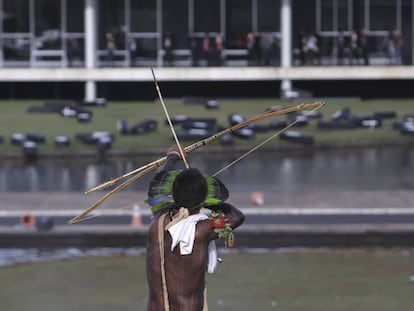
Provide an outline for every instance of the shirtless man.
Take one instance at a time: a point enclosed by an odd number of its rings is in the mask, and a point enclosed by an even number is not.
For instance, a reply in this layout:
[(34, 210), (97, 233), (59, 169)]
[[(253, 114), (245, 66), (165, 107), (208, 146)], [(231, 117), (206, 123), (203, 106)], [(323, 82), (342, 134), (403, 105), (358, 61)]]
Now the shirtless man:
[[(182, 171), (174, 180), (172, 188), (173, 203), (155, 212), (153, 220), (149, 228), (147, 246), (147, 278), (149, 289), (149, 296), (147, 310), (156, 311), (168, 310), (175, 311), (196, 311), (207, 310), (205, 299), (205, 275), (209, 262), (210, 242), (219, 238), (207, 216), (202, 217), (200, 211), (207, 194), (207, 185), (204, 176), (196, 169), (191, 168)], [(184, 218), (188, 220), (193, 217), (201, 217), (194, 223), (195, 231), (192, 250), (188, 254), (182, 255), (183, 249), (180, 245), (175, 246), (171, 243), (178, 244), (168, 226), (177, 223), (177, 215), (189, 211)], [(241, 225), (245, 219), (243, 213), (228, 203), (221, 203), (217, 205), (204, 206), (213, 211), (222, 211), (227, 222), (233, 230)], [(167, 160), (162, 171), (173, 169), (175, 164), (180, 158), (176, 148), (172, 147), (167, 153)], [(164, 230), (160, 237), (159, 227)], [(161, 257), (164, 257), (164, 265), (161, 264)]]

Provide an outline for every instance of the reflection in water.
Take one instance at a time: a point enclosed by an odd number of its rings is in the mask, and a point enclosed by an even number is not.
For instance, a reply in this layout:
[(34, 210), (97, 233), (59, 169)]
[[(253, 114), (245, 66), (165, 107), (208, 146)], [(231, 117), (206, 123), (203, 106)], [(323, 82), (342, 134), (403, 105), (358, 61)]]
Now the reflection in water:
[[(256, 152), (221, 173), (217, 177), (223, 180), (232, 191), (244, 191), (254, 189), (276, 192), (328, 190), (393, 190), (414, 189), (412, 174), (414, 166), (414, 147), (385, 147), (383, 148), (366, 148), (323, 150), (301, 150), (262, 152)], [(35, 163), (25, 164), (18, 160), (10, 160), (4, 159), (0, 165), (0, 192), (14, 191), (19, 192), (42, 191), (83, 191), (112, 178), (116, 177), (147, 163), (153, 161), (156, 157), (146, 156), (134, 157), (127, 157), (110, 158), (100, 162), (95, 159), (40, 159)], [(240, 155), (233, 153), (217, 153), (209, 154), (202, 152), (195, 153), (190, 155), (190, 164), (209, 174), (213, 174)], [(128, 186), (125, 190), (140, 190), (145, 191), (153, 173)]]
[(92, 165), (88, 165), (86, 169), (86, 174), (85, 183), (86, 189), (88, 189), (94, 187), (97, 183), (98, 178), (97, 173), (97, 168)]

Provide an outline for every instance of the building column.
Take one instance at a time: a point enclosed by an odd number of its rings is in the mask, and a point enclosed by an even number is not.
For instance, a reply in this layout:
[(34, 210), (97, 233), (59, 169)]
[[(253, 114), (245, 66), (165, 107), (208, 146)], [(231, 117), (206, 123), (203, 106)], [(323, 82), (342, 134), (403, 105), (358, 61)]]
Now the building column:
[[(280, 17), (281, 23), (281, 68), (290, 68), (292, 65), (292, 25), (291, 0), (282, 0), (281, 5), (281, 13), (280, 11), (281, 19)], [(292, 88), (291, 80), (285, 80), (282, 80), (281, 87), (281, 91), (282, 95), (290, 92)]]
[[(86, 69), (92, 69), (96, 67), (96, 40), (97, 42), (96, 33), (97, 33), (96, 28), (97, 0), (85, 0), (84, 18), (85, 30), (85, 65)], [(92, 101), (96, 99), (96, 81), (88, 80), (85, 85), (85, 99), (88, 101)]]
[(411, 58), (411, 65), (414, 65), (414, 0), (412, 0), (411, 3), (411, 17), (412, 15), (411, 23), (412, 21), (411, 36), (412, 40), (411, 41), (411, 49), (412, 53)]

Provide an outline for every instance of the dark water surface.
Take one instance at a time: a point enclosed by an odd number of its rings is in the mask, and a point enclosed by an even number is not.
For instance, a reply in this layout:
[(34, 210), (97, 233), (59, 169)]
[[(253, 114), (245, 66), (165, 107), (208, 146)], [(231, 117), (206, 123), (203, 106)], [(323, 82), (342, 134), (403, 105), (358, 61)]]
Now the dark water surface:
[[(403, 147), (375, 147), (317, 150), (263, 151), (254, 153), (222, 172), (217, 177), (224, 181), (232, 191), (243, 191), (253, 188), (274, 192), (330, 190), (409, 190), (414, 189), (414, 145)], [(136, 157), (112, 157), (102, 161), (92, 158), (78, 159), (40, 159), (35, 163), (25, 163), (21, 160), (15, 160), (3, 159), (0, 165), (0, 192), (71, 191), (79, 192), (88, 189), (109, 179), (126, 173), (158, 158), (157, 156), (140, 156)], [(242, 154), (238, 153), (214, 153), (196, 152), (190, 155), (189, 161), (191, 166), (196, 167), (208, 174), (214, 174)], [(130, 185), (126, 190), (146, 190), (153, 173)]]

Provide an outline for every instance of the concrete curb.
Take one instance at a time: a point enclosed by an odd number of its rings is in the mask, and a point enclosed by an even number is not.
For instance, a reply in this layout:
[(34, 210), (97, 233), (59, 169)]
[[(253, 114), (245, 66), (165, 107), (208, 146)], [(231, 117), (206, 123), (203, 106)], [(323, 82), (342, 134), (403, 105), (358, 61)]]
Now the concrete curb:
[[(292, 247), (396, 247), (400, 246), (410, 247), (414, 246), (414, 225), (332, 225), (322, 226), (292, 225), (245, 225), (235, 230), (236, 248), (269, 248)], [(146, 247), (147, 227), (135, 228), (131, 226), (83, 226), (72, 227), (58, 227), (48, 231), (38, 231), (34, 229), (15, 228), (11, 229), (0, 228), (0, 248), (36, 248), (51, 249), (75, 247), (83, 248), (104, 247)], [(218, 244), (224, 243), (220, 239)]]

